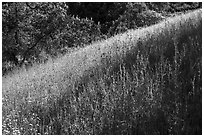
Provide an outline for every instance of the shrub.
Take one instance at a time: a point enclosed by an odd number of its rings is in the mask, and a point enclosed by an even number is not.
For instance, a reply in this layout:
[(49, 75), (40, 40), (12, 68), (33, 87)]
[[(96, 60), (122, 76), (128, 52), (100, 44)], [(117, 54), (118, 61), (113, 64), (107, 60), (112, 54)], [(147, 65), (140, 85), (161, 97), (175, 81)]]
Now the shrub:
[(124, 32), (128, 30), (129, 29), (136, 29), (140, 27), (150, 26), (151, 25), (155, 24), (164, 19), (164, 18), (161, 14), (156, 12), (152, 10), (148, 10), (147, 5), (146, 7), (145, 3), (130, 3), (127, 5), (127, 9), (124, 14), (123, 14), (116, 20), (114, 22), (112, 26), (109, 31), (109, 33), (114, 34), (116, 34)]

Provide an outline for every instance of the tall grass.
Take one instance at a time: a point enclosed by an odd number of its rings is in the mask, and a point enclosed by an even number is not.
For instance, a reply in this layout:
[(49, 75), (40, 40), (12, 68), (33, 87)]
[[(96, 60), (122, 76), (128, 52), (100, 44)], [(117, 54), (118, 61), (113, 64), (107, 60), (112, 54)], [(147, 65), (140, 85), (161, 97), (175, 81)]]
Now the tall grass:
[(3, 78), (2, 121), (2, 130), (3, 134), (201, 134), (202, 132), (202, 31), (202, 10), (196, 10), (196, 11), (183, 15), (168, 19), (158, 24), (149, 27), (136, 30), (132, 30), (100, 42), (95, 43), (63, 57), (42, 65), (38, 65), (29, 69), (28, 71), (21, 71)]

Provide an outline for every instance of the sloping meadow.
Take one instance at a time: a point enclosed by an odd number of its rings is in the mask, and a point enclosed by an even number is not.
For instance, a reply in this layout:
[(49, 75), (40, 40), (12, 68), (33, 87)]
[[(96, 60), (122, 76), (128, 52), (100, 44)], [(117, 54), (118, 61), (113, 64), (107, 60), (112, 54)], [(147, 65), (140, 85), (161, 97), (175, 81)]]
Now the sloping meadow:
[(130, 30), (126, 33), (117, 35), (104, 41), (100, 41), (53, 61), (30, 68), (28, 71), (20, 71), (2, 78), (2, 133), (5, 134), (202, 134), (202, 47), (202, 11), (200, 9), (189, 13), (166, 19), (160, 23), (152, 26), (135, 30)]

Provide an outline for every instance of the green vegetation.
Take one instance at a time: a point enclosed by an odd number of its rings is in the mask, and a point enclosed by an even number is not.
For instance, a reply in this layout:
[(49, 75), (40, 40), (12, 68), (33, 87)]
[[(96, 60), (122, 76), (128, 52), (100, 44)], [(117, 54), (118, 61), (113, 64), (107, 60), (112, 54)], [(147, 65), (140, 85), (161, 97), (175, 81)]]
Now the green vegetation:
[(161, 23), (148, 27), (135, 30), (130, 30), (123, 34), (119, 34), (106, 40), (100, 41), (59, 58), (40, 65), (36, 65), (27, 71), (21, 70), (17, 73), (7, 75), (2, 79), (3, 83), (2, 94), (3, 98), (2, 103), (2, 133), (5, 134), (202, 134), (202, 11), (200, 9), (193, 12), (167, 19)]

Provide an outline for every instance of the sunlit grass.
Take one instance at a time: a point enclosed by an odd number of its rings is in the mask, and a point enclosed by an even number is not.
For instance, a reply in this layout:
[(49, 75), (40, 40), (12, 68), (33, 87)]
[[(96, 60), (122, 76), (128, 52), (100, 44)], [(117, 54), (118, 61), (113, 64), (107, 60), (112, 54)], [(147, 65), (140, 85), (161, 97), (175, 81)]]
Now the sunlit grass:
[(202, 63), (201, 59), (202, 47), (202, 22), (201, 9), (197, 11), (184, 15), (169, 19), (153, 26), (136, 30), (132, 30), (100, 42), (98, 42), (62, 57), (42, 65), (37, 65), (31, 68), (27, 71), (20, 70), (19, 73), (14, 73), (3, 78), (2, 121), (2, 133), (5, 134), (201, 134), (202, 122), (202, 94), (201, 85), (202, 81), (201, 77)]

